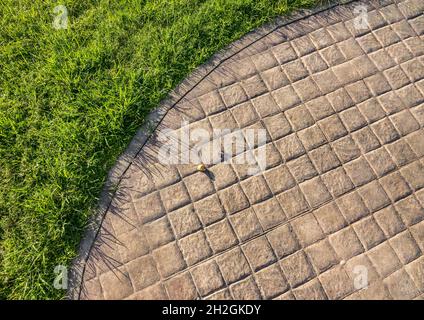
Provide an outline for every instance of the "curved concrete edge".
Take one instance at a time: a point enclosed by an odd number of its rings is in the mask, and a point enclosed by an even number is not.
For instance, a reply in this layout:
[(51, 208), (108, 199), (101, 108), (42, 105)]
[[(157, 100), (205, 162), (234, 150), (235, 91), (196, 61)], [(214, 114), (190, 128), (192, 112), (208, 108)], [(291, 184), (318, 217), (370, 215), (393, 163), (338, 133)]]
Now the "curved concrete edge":
[(94, 211), (85, 231), (79, 247), (78, 254), (71, 264), (68, 276), (68, 287), (65, 299), (79, 299), (85, 267), (93, 245), (114, 196), (116, 188), (120, 183), (124, 175), (136, 157), (141, 151), (145, 144), (152, 136), (169, 110), (185, 97), (213, 71), (226, 61), (278, 29), (289, 24), (308, 18), (316, 14), (330, 9), (340, 5), (348, 4), (358, 0), (324, 0), (322, 4), (312, 9), (305, 9), (296, 11), (284, 17), (277, 17), (273, 21), (253, 30), (215, 54), (206, 62), (197, 68), (174, 89), (168, 95), (165, 99), (160, 102), (158, 107), (149, 114), (141, 127), (109, 172), (98, 202), (97, 207)]

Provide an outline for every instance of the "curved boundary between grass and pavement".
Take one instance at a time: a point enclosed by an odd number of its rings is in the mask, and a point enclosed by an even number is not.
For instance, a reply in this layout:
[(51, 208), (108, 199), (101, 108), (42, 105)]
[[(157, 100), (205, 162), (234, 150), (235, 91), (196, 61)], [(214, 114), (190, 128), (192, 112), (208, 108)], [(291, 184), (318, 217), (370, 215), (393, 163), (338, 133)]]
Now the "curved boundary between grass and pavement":
[(97, 237), (105, 216), (109, 209), (117, 187), (120, 183), (125, 173), (142, 150), (147, 141), (149, 140), (169, 111), (176, 105), (211, 73), (223, 63), (250, 46), (282, 27), (290, 24), (310, 17), (316, 14), (333, 8), (339, 5), (348, 4), (358, 0), (334, 0), (320, 5), (313, 9), (306, 9), (297, 11), (287, 16), (274, 19), (274, 21), (266, 24), (252, 31), (212, 56), (209, 60), (196, 69), (172, 91), (168, 95), (159, 105), (159, 106), (148, 115), (144, 123), (130, 143), (127, 148), (118, 159), (115, 164), (109, 172), (103, 189), (100, 195), (97, 208), (92, 217), (79, 246), (78, 254), (71, 264), (68, 278), (69, 280), (68, 289), (66, 297), (69, 299), (79, 299), (82, 291), (82, 283), (86, 265), (94, 243)]

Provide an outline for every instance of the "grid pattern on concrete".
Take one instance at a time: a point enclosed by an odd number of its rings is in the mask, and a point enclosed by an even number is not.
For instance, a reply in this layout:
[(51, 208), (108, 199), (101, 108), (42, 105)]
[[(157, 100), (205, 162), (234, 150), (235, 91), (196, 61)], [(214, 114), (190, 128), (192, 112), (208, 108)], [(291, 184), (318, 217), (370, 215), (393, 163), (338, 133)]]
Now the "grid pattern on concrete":
[[(86, 265), (80, 299), (91, 299), (416, 299), (424, 297), (424, 2), (417, 0), (401, 1), (366, 1), (369, 28), (359, 30), (354, 27), (354, 9), (360, 2), (342, 5), (280, 28), (246, 48), (214, 70), (175, 106), (163, 119), (160, 127), (177, 129), (183, 119), (189, 121), (190, 128), (204, 128), (209, 131), (218, 128), (262, 128), (267, 130), (267, 168), (262, 174), (250, 177), (245, 166), (234, 163), (239, 154), (233, 154), (231, 163), (213, 165), (208, 169), (214, 177), (196, 171), (196, 165), (177, 165), (165, 166), (157, 164), (158, 141), (154, 137), (149, 140), (127, 172), (106, 215)], [(366, 268), (369, 280), (368, 289), (354, 288), (359, 265)]]

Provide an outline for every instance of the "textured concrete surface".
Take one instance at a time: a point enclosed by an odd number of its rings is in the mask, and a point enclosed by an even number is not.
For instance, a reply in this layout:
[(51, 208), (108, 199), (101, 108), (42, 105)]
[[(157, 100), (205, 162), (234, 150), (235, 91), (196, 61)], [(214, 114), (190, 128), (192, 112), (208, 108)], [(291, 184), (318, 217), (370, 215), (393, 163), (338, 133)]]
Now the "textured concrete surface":
[[(74, 281), (70, 297), (84, 299), (418, 299), (424, 297), (424, 72), (424, 2), (420, 0), (400, 1), (366, 1), (369, 27), (360, 30), (354, 27), (356, 1), (326, 10), (282, 26), (252, 42), (248, 37), (237, 45), (243, 47), (211, 69), (167, 111), (157, 130), (165, 128), (178, 129), (182, 120), (188, 120), (190, 128), (204, 128), (209, 131), (218, 128), (261, 128), (267, 130), (266, 171), (254, 176), (247, 175), (245, 166), (231, 162), (208, 166), (209, 173), (196, 172), (196, 164), (162, 165), (156, 161), (160, 143), (154, 133), (129, 162), (101, 221), (93, 242), (81, 249), (87, 258), (78, 270), (81, 282)], [(364, 274), (368, 280), (368, 288), (363, 287)]]

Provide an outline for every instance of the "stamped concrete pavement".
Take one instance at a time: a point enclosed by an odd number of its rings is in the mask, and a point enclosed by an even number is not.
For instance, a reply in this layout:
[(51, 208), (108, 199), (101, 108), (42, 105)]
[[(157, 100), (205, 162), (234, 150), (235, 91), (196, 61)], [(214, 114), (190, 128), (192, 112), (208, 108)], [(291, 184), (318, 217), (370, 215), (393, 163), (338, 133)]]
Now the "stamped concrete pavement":
[[(122, 174), (91, 242), (84, 242), (81, 251), (83, 258), (77, 266), (70, 294), (71, 298), (86, 299), (422, 299), (424, 295), (424, 9), (423, 0), (353, 2), (297, 17), (291, 22), (280, 21), (258, 37), (255, 33), (244, 38), (218, 57), (219, 62), (209, 69), (184, 93), (174, 92), (176, 102), (166, 108), (158, 127), (139, 149)], [(207, 172), (200, 172), (194, 163), (165, 165), (157, 160), (161, 142), (158, 131), (169, 128), (182, 132), (181, 124), (191, 129), (201, 128), (210, 133), (216, 128), (264, 130), (267, 142), (261, 146), (250, 144), (250, 150), (234, 150), (226, 163), (206, 164)], [(259, 174), (249, 174), (247, 166), (234, 161), (246, 152), (257, 157), (261, 150), (266, 150), (266, 162)]]

